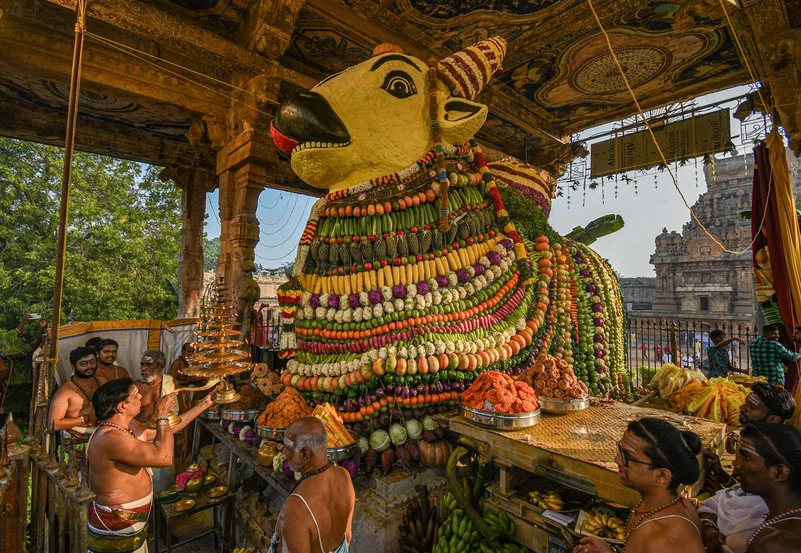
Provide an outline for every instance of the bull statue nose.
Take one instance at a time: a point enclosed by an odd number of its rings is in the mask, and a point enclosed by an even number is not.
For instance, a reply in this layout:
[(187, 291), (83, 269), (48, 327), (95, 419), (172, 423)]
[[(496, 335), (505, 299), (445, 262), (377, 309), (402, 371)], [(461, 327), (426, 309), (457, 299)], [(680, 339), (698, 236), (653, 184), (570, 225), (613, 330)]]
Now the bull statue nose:
[(300, 143), (314, 141), (337, 143), (345, 143), (350, 141), (350, 136), (344, 123), (334, 111), (324, 97), (317, 93), (308, 91), (296, 94), (280, 106), (274, 120), (274, 127), (282, 134)]

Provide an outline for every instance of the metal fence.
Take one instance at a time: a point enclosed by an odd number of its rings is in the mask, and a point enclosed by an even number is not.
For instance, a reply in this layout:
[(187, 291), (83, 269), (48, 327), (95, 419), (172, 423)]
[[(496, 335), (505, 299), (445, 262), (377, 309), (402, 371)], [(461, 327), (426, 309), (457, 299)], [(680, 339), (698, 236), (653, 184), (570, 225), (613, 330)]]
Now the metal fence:
[(684, 368), (698, 369), (708, 373), (708, 362), (707, 347), (712, 344), (708, 334), (713, 330), (718, 329), (724, 330), (724, 339), (735, 337), (744, 340), (746, 345), (735, 341), (728, 346), (730, 360), (732, 364), (742, 370), (750, 370), (750, 356), (747, 344), (757, 337), (756, 330), (748, 325), (691, 320), (639, 318), (629, 317), (628, 322), (627, 345), (627, 367), (635, 386), (646, 386), (659, 367), (669, 362)]

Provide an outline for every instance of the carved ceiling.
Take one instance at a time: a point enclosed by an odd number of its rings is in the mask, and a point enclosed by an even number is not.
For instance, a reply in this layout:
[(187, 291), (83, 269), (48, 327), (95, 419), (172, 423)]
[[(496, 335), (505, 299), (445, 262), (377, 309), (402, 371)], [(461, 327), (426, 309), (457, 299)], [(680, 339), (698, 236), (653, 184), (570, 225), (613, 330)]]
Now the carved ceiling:
[[(509, 41), (504, 70), (478, 99), (490, 106), (490, 115), (479, 137), (494, 148), (535, 163), (545, 160), (556, 168), (575, 151), (562, 143), (578, 131), (633, 115), (636, 111), (585, 0), (93, 0), (88, 3), (89, 30), (218, 80), (202, 87), (169, 73), (170, 67), (157, 68), (88, 39), (82, 101), (82, 117), (131, 129), (167, 142), (178, 151), (193, 152), (184, 134), (193, 122), (203, 121), (203, 128), (247, 129), (248, 121), (242, 121), (240, 99), (219, 81), (261, 90), (270, 101), (255, 107), (265, 113), (292, 91), (301, 90), (327, 76), (366, 59), (376, 44), (392, 41), (423, 60), (439, 59), (488, 36), (501, 35)], [(670, 104), (750, 81), (717, 0), (594, 0), (593, 4), (644, 110)], [(7, 53), (0, 62), (0, 111), (6, 105), (30, 111), (63, 113), (74, 22), (73, 0), (0, 0), (6, 14), (0, 21), (0, 46)], [(798, 87), (792, 68), (796, 63), (798, 14), (791, 13), (798, 0), (743, 0), (744, 9), (724, 0), (751, 58), (759, 58), (758, 37), (770, 42), (765, 22), (782, 20), (780, 27), (789, 31), (770, 51), (773, 57), (760, 70), (781, 66), (783, 78), (771, 81), (788, 99)], [(801, 99), (784, 118), (792, 124), (801, 120)], [(0, 120), (0, 133), (14, 136), (14, 129)]]
[[(306, 3), (298, 18), (289, 48), (281, 60), (285, 66), (322, 78), (368, 57), (374, 45), (384, 41), (397, 42), (418, 56), (441, 57), (493, 34), (506, 37), (509, 44), (503, 72), (479, 99), (489, 104), (492, 114), (479, 138), (520, 157), (546, 149), (556, 143), (548, 134), (561, 138), (590, 127), (631, 115), (636, 111), (585, 0), (336, 0), (314, 0)], [(596, 1), (596, 8), (629, 80), (643, 108), (655, 107), (749, 81), (717, 2), (685, 2), (645, 1), (622, 2)]]

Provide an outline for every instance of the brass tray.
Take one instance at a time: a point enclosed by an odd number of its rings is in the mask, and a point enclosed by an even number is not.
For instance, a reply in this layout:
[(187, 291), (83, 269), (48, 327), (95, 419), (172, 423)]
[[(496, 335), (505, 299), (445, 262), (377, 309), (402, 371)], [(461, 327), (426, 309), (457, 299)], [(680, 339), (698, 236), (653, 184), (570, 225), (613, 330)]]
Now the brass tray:
[(214, 483), (217, 479), (216, 475), (212, 474), (206, 474), (206, 475), (204, 479), (204, 486), (208, 486)]
[(181, 512), (191, 510), (196, 504), (196, 500), (187, 498), (177, 502), (173, 505), (173, 509), (177, 512)]
[(539, 404), (540, 402), (542, 412), (560, 415), (580, 411), (589, 407), (590, 403), (589, 397), (579, 398), (557, 398), (538, 396)]
[(282, 443), (284, 438), (285, 428), (274, 428), (263, 426), (256, 424), (255, 426), (255, 430), (258, 435), (269, 440), (277, 442)]
[(540, 421), (541, 415), (540, 410), (528, 413), (516, 414), (499, 413), (473, 408), (462, 404), (462, 413), (465, 418), (477, 424), (497, 429), (502, 431), (507, 430), (511, 431), (530, 427), (535, 425)]
[(222, 486), (217, 486), (208, 490), (207, 495), (211, 498), (216, 498), (226, 494), (228, 491), (228, 487), (220, 485)]

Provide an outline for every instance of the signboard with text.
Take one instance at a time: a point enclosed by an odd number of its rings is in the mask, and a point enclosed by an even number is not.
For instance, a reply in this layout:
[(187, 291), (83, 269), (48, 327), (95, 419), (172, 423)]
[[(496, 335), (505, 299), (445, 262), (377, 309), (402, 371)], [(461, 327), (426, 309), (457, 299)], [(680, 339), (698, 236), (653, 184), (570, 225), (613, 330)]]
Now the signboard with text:
[(591, 144), (591, 161), (590, 174), (592, 178), (655, 166), (662, 163), (660, 149), (669, 163), (681, 160), (724, 151), (731, 140), (730, 117), (728, 108), (660, 126), (652, 125), (658, 148), (647, 129), (642, 131)]

